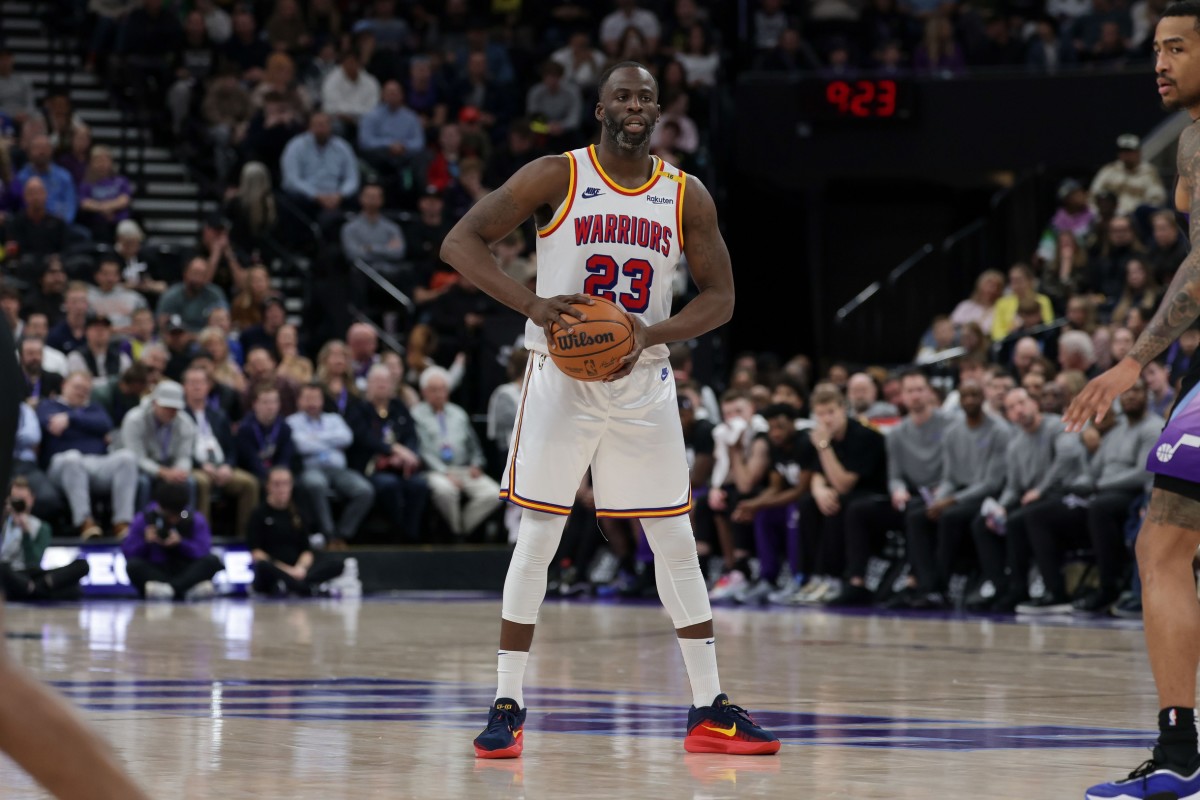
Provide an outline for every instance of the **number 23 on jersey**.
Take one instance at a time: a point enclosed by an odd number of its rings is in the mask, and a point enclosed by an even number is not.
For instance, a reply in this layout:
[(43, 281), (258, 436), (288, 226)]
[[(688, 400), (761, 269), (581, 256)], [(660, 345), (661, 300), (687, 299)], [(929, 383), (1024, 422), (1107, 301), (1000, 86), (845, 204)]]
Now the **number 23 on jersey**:
[[(613, 257), (605, 254), (593, 254), (586, 261), (585, 268), (589, 275), (585, 280), (583, 293), (589, 295), (603, 298), (618, 303), (630, 313), (641, 314), (647, 309), (654, 275), (653, 267), (647, 260), (640, 258), (632, 258), (619, 265)], [(614, 292), (622, 276), (629, 278), (628, 291)]]

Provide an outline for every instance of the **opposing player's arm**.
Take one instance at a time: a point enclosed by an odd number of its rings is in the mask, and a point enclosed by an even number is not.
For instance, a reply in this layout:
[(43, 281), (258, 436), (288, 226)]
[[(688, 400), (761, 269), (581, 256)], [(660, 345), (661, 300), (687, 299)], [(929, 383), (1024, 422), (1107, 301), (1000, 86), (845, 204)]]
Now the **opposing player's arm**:
[(495, 299), (533, 320), (548, 330), (555, 322), (569, 329), (572, 318), (585, 319), (569, 306), (569, 302), (592, 303), (589, 297), (578, 295), (543, 299), (500, 270), (488, 246), (507, 235), (540, 210), (558, 208), (568, 191), (570, 166), (565, 157), (549, 156), (538, 159), (523, 167), (499, 188), (484, 197), (457, 223), (444, 240), (440, 253), (441, 258)]

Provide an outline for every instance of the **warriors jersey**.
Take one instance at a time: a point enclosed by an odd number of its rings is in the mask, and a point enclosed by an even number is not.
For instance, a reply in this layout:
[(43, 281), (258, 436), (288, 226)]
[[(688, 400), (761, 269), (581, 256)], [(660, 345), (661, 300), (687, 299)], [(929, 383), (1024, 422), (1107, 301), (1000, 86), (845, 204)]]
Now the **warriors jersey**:
[[(570, 165), (568, 193), (548, 224), (538, 230), (536, 292), (541, 298), (579, 293), (608, 298), (649, 326), (667, 319), (671, 314), (673, 276), (684, 246), (682, 221), (686, 174), (654, 156), (652, 177), (642, 186), (627, 190), (609, 178), (600, 164), (595, 146), (564, 153)], [(548, 353), (544, 330), (530, 321), (526, 325), (525, 346), (539, 353)], [(667, 358), (667, 345), (656, 345), (643, 351), (642, 360)]]

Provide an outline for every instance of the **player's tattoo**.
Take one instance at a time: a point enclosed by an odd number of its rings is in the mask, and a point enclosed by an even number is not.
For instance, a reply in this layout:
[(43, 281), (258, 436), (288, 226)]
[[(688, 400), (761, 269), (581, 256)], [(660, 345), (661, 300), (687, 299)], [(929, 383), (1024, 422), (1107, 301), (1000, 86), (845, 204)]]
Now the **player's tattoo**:
[(482, 197), (472, 210), (471, 218), (478, 230), (484, 230), (505, 225), (509, 223), (520, 224), (520, 213), (511, 189), (506, 186), (502, 187)]
[(1186, 181), (1191, 192), (1191, 213), (1188, 231), (1193, 248), (1178, 270), (1165, 294), (1161, 305), (1130, 353), (1143, 367), (1166, 349), (1200, 314), (1200, 131), (1189, 127), (1180, 138), (1177, 166), (1180, 178)]
[(1147, 510), (1146, 522), (1161, 524), (1192, 530), (1200, 530), (1200, 501), (1193, 500), (1174, 492), (1155, 489), (1152, 495), (1151, 501)]

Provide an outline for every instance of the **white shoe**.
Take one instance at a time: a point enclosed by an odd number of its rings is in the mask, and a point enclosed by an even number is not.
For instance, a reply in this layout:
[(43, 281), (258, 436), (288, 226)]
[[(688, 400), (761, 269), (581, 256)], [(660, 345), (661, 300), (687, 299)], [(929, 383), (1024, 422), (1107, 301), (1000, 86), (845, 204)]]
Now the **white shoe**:
[(211, 599), (215, 596), (216, 592), (214, 585), (211, 581), (202, 581), (194, 586), (186, 592), (184, 599), (188, 601), (198, 601)]
[(359, 578), (359, 569), (357, 559), (353, 557), (346, 557), (343, 562), (343, 571), (340, 577), (345, 578), (349, 577), (358, 580)]
[(794, 599), (803, 591), (806, 585), (793, 581), (789, 581), (784, 587), (772, 592), (768, 596), (768, 602), (775, 605), (790, 605), (794, 603)]
[(309, 541), (310, 547), (314, 550), (325, 550), (327, 546), (327, 539), (325, 535), (321, 533), (314, 533), (309, 536)]
[(805, 584), (791, 600), (791, 604), (796, 605), (805, 605), (811, 602), (813, 598), (820, 595), (824, 591), (825, 583), (828, 579), (821, 576), (814, 576)]
[(734, 595), (735, 602), (747, 605), (761, 605), (767, 602), (768, 597), (775, 592), (776, 586), (770, 582), (765, 580), (760, 580), (752, 584), (747, 583), (743, 589)]
[(734, 599), (739, 591), (748, 585), (748, 580), (740, 570), (732, 570), (720, 578), (709, 593), (709, 599), (713, 602), (720, 602)]
[(841, 592), (841, 581), (830, 577), (822, 577), (818, 585), (809, 592), (796, 600), (799, 605), (821, 605), (827, 599)]
[(164, 582), (154, 581), (148, 581), (144, 587), (145, 599), (159, 601), (170, 601), (175, 599), (175, 589), (169, 584)]

